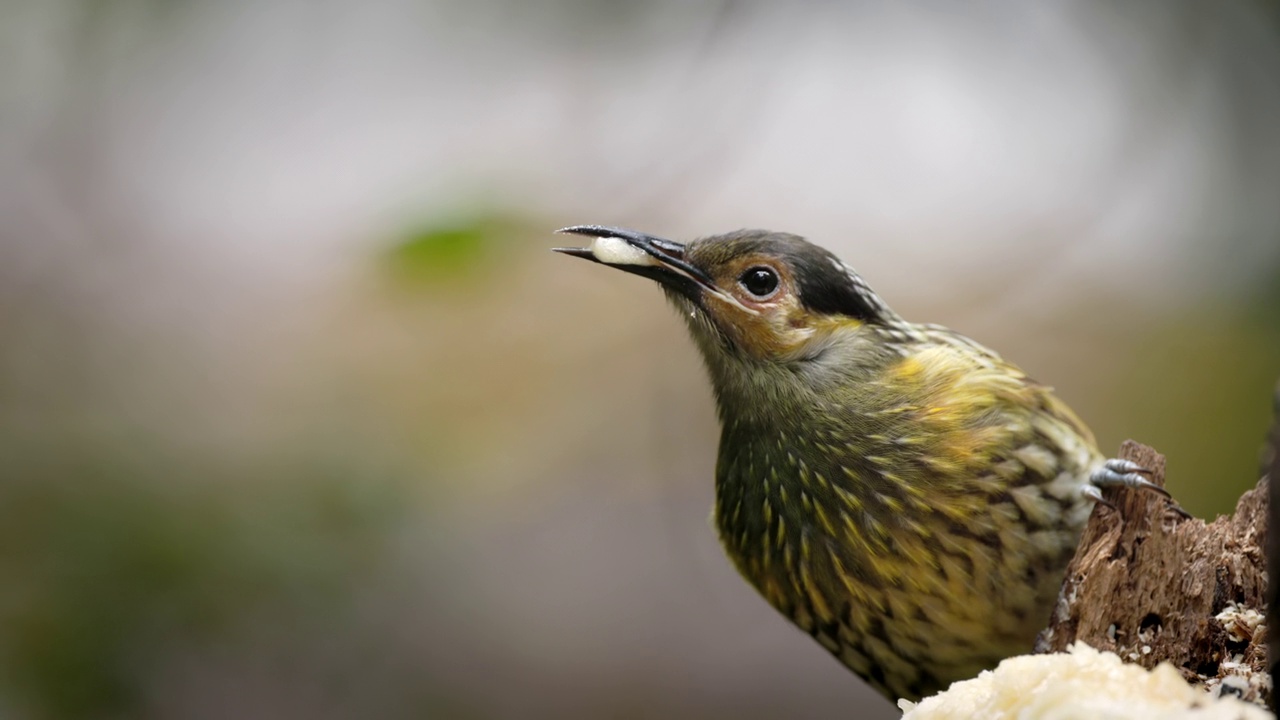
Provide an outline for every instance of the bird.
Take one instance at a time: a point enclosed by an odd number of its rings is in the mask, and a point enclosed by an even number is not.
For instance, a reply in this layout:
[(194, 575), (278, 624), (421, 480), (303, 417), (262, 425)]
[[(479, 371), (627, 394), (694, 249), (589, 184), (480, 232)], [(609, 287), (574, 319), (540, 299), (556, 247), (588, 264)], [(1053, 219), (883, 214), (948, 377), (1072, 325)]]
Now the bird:
[(990, 349), (942, 325), (910, 323), (891, 309), (851, 267), (827, 250), (795, 234), (747, 229), (681, 243), (618, 227), (576, 224), (557, 232), (593, 238), (589, 246), (552, 249), (656, 281), (684, 319), (710, 377), (721, 431), (715, 474), (714, 527), (732, 564), (767, 602), (888, 699), (918, 700), (1033, 648), (1037, 633), (1047, 625), (1083, 529), (1104, 487), (1140, 488), (1168, 496), (1137, 463), (1103, 456), (1087, 426), (1054, 392)]

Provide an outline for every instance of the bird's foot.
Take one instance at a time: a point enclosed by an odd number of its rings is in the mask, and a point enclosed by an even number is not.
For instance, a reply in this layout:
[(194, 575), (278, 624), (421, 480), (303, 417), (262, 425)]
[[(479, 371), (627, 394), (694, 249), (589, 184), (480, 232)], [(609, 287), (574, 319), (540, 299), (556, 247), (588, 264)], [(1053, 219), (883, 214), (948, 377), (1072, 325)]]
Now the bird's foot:
[(1113, 458), (1108, 460), (1100, 467), (1091, 473), (1084, 491), (1085, 495), (1114, 510), (1116, 506), (1103, 498), (1102, 490), (1111, 487), (1125, 487), (1154, 492), (1162, 496), (1169, 501), (1170, 507), (1185, 518), (1193, 517), (1179, 506), (1167, 490), (1149, 480), (1147, 476), (1151, 475), (1152, 471), (1126, 459)]
[(1103, 465), (1091, 473), (1089, 480), (1091, 485), (1098, 489), (1110, 487), (1128, 487), (1153, 491), (1166, 497), (1171, 497), (1166, 490), (1146, 478), (1153, 472), (1129, 460), (1114, 458), (1106, 460)]

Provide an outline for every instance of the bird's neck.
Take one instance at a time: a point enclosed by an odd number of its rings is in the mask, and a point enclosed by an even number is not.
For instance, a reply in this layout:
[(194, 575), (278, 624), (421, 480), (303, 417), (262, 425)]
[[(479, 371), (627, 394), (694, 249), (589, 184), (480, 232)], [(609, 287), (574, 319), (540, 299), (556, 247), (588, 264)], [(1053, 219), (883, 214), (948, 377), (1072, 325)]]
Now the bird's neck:
[[(873, 337), (868, 330), (853, 328), (827, 336), (822, 351), (801, 359), (773, 360), (754, 358), (728, 348), (722, 338), (694, 327), (693, 334), (712, 384), (722, 427), (738, 426), (756, 426), (764, 431), (808, 421), (816, 413), (822, 413), (824, 405), (843, 394), (840, 390), (874, 379), (886, 365), (900, 356), (894, 349)], [(691, 319), (691, 326), (698, 322)]]

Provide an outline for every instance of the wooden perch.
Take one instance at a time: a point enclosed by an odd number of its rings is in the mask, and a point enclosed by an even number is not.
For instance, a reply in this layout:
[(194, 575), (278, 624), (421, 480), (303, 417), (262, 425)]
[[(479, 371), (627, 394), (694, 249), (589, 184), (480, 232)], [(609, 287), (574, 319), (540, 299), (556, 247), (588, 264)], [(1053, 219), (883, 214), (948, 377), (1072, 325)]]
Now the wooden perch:
[[(1278, 527), (1277, 515), (1280, 515), (1280, 382), (1278, 382), (1273, 393), (1273, 411), (1275, 419), (1272, 426), (1268, 443), (1264, 451), (1262, 465), (1263, 471), (1270, 480), (1270, 500), (1268, 528)], [(1280, 532), (1268, 532), (1268, 576), (1280, 578)], [(1273, 679), (1280, 667), (1280, 632), (1270, 632), (1268, 646), (1271, 674)], [(1276, 585), (1270, 584), (1268, 595), (1268, 627), (1275, 628), (1280, 626), (1280, 604), (1277, 600)], [(1277, 713), (1277, 696), (1273, 691), (1270, 702), (1273, 713)]]
[[(1209, 522), (1182, 517), (1166, 499), (1150, 491), (1107, 489), (1103, 496), (1116, 507), (1096, 506), (1067, 572), (1059, 602), (1050, 623), (1037, 640), (1037, 652), (1059, 652), (1078, 640), (1149, 668), (1167, 660), (1191, 682), (1263, 704), (1272, 694), (1266, 659), (1266, 581), (1264, 553), (1268, 505), (1268, 479), (1265, 475), (1255, 488), (1241, 496), (1234, 515)], [(1151, 480), (1164, 487), (1165, 458), (1152, 448), (1126, 440), (1119, 455), (1154, 471)]]

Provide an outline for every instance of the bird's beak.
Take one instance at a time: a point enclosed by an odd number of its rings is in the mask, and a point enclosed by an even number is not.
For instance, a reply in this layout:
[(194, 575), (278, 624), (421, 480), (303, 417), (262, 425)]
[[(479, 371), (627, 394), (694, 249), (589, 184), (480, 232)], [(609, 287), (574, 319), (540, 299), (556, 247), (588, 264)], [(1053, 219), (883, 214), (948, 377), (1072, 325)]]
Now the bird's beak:
[(580, 225), (559, 229), (559, 233), (573, 234), (596, 238), (590, 246), (553, 248), (554, 251), (604, 264), (628, 272), (652, 279), (696, 302), (700, 302), (702, 293), (723, 294), (705, 272), (687, 261), (683, 244), (623, 228), (589, 225)]

